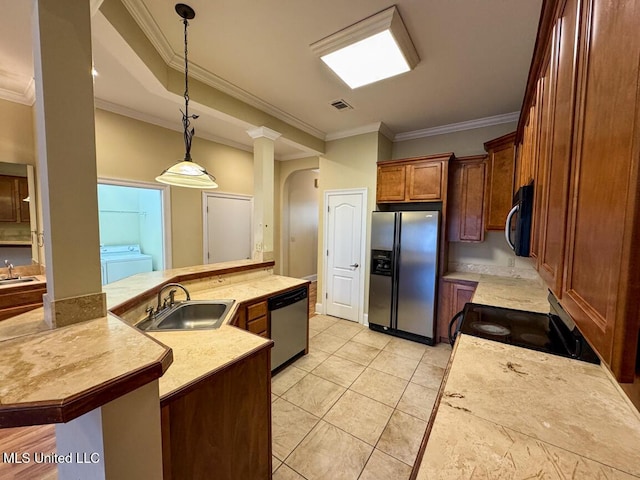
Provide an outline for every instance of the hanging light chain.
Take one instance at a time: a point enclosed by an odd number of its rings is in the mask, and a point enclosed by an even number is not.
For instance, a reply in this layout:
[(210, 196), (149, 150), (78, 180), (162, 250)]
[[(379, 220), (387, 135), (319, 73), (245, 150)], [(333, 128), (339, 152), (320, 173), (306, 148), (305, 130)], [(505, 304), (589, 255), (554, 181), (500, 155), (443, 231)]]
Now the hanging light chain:
[(188, 104), (189, 104), (188, 81), (188, 40), (187, 33), (188, 21), (185, 17), (183, 20), (184, 28), (184, 48), (185, 70), (185, 89), (184, 93), (185, 105), (185, 111), (181, 112), (183, 116), (182, 120), (184, 129), (185, 155), (184, 160), (189, 161), (191, 160), (190, 150), (191, 150), (192, 139), (195, 132), (194, 128), (190, 128), (190, 119), (197, 119), (199, 115), (189, 115)]

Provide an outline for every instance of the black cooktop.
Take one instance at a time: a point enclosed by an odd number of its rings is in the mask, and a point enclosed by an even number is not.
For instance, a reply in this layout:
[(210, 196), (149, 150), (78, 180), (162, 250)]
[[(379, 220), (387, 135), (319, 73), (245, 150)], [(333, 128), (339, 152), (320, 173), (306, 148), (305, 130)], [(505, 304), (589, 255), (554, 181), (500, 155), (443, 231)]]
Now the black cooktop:
[(499, 342), (567, 357), (598, 364), (600, 360), (588, 343), (576, 328), (570, 329), (559, 316), (470, 303), (467, 303), (464, 308), (459, 329), (462, 333)]

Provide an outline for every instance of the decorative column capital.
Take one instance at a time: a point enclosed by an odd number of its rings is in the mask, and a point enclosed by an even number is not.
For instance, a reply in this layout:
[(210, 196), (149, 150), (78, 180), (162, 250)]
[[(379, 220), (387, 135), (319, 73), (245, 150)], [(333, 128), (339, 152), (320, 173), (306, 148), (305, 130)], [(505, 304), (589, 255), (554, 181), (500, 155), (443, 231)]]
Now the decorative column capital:
[(275, 140), (281, 136), (281, 133), (275, 131), (264, 126), (248, 129), (247, 132), (248, 134), (253, 140), (264, 137), (275, 141)]

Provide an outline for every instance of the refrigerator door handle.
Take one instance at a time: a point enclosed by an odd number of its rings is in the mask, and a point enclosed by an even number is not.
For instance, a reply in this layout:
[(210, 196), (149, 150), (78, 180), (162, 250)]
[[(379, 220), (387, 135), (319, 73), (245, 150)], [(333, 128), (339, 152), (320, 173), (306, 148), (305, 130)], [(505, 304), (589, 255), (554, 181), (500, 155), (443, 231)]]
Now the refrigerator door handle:
[(510, 229), (511, 231), (511, 223), (513, 215), (519, 210), (520, 206), (518, 203), (510, 211), (507, 216), (505, 227), (505, 237), (507, 242), (511, 249), (515, 251), (515, 244), (511, 240)]

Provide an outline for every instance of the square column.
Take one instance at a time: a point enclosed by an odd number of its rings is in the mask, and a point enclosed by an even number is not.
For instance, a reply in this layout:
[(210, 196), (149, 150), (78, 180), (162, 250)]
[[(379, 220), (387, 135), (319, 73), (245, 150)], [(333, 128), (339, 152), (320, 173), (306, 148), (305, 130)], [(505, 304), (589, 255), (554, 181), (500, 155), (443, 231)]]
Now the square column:
[(47, 293), (44, 297), (45, 319), (53, 328), (105, 316), (106, 304), (101, 285), (99, 250), (99, 237), (93, 89), (90, 2), (79, 2), (75, 0), (34, 0), (33, 34), (36, 93), (36, 122), (39, 182), (41, 189), (42, 217), (47, 285)]
[(274, 151), (275, 141), (281, 134), (266, 127), (258, 127), (247, 132), (254, 141), (254, 235), (253, 258), (257, 260), (269, 261), (274, 259)]
[(75, 479), (116, 480), (162, 479), (162, 458), (161, 417), (158, 386), (158, 379), (140, 388), (66, 423), (56, 424), (56, 454), (65, 457), (65, 462), (58, 464), (58, 480)]

